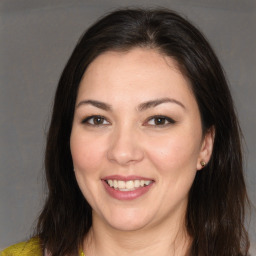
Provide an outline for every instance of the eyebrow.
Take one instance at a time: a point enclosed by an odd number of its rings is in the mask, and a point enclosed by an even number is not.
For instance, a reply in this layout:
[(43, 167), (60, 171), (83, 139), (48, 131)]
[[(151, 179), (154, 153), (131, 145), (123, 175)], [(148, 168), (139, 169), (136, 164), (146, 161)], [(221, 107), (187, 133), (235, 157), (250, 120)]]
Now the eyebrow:
[[(164, 103), (174, 103), (180, 106), (184, 109), (186, 109), (184, 105), (179, 101), (171, 98), (161, 98), (159, 99), (151, 100), (140, 104), (137, 109), (140, 111), (144, 111), (150, 108), (152, 108)], [(107, 111), (112, 111), (112, 109), (111, 105), (100, 101), (92, 100), (83, 100), (77, 104), (76, 108), (80, 107), (82, 105), (91, 105), (104, 110)]]
[(162, 98), (158, 99), (145, 102), (140, 104), (138, 108), (139, 111), (144, 111), (148, 109), (149, 108), (155, 107), (161, 104), (166, 103), (174, 103), (180, 106), (184, 109), (186, 109), (184, 105), (179, 101), (171, 98), (169, 98), (165, 97), (167, 98)]
[(84, 100), (80, 102), (79, 102), (77, 106), (75, 107), (77, 108), (81, 106), (82, 105), (91, 105), (104, 110), (106, 111), (110, 111), (112, 110), (111, 105), (110, 105), (106, 103), (94, 100)]

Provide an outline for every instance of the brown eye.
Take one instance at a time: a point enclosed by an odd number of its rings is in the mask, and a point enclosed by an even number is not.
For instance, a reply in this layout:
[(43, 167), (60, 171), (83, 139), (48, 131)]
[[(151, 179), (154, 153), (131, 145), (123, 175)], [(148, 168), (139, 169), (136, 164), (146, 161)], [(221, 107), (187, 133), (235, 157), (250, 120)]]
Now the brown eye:
[(109, 125), (110, 123), (102, 116), (90, 116), (86, 118), (81, 122), (84, 124), (86, 124), (94, 126), (98, 126)]
[(102, 117), (96, 117), (92, 118), (92, 123), (95, 125), (100, 125), (104, 123), (104, 118)]
[(168, 117), (164, 116), (154, 116), (147, 120), (147, 125), (152, 126), (165, 126), (170, 124), (174, 124), (175, 122), (174, 120)]
[(167, 120), (166, 119), (162, 117), (157, 117), (159, 118), (154, 118), (154, 121), (155, 125), (164, 125), (165, 124)]

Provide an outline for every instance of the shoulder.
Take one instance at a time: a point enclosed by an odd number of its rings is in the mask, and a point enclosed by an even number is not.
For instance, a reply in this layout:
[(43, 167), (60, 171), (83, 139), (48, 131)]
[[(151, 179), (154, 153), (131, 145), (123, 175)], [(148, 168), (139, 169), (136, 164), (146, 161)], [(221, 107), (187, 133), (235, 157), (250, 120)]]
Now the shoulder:
[(34, 237), (36, 238), (31, 238), (30, 240), (13, 245), (0, 252), (0, 256), (41, 256), (43, 255), (41, 246), (39, 238)]

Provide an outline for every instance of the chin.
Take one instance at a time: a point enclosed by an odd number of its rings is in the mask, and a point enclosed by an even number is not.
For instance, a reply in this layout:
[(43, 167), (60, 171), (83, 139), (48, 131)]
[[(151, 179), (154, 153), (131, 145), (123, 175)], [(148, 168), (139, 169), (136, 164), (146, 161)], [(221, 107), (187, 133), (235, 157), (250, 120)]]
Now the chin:
[(129, 222), (121, 221), (117, 221), (110, 223), (109, 223), (113, 229), (115, 229), (121, 231), (129, 232), (136, 231), (143, 229), (146, 225), (145, 220), (143, 223), (135, 220)]
[(110, 215), (105, 217), (105, 222), (109, 224), (108, 225), (117, 230), (124, 231), (134, 231), (142, 229), (150, 223), (150, 219), (151, 219), (148, 213), (137, 211), (131, 211), (127, 212), (128, 210), (124, 211), (117, 211), (116, 213), (112, 212)]

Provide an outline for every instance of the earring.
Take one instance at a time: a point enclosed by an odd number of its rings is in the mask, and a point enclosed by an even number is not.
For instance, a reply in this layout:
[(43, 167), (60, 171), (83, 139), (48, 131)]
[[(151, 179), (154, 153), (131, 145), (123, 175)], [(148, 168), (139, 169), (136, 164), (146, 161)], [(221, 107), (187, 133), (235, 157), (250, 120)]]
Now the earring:
[(205, 167), (206, 163), (205, 161), (201, 161), (200, 163), (202, 167)]

